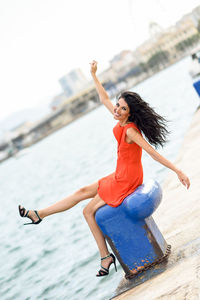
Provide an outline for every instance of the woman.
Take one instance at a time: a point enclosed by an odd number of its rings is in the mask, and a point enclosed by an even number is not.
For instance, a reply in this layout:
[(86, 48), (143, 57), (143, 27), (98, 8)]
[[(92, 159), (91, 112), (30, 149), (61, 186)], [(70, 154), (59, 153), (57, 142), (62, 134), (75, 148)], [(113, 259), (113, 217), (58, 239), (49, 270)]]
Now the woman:
[[(118, 122), (113, 131), (118, 143), (118, 155), (116, 171), (110, 175), (99, 180), (99, 181), (80, 189), (73, 194), (58, 202), (48, 207), (38, 211), (28, 210), (19, 205), (19, 212), (21, 217), (27, 217), (31, 219), (32, 223), (27, 224), (38, 224), (47, 216), (67, 210), (71, 208), (81, 201), (86, 199), (93, 198), (84, 209), (83, 213), (86, 220), (96, 241), (101, 257), (101, 267), (96, 276), (104, 276), (109, 274), (109, 266), (114, 263), (116, 270), (116, 264), (114, 255), (109, 253), (105, 239), (95, 220), (95, 211), (106, 204), (115, 207), (121, 204), (124, 198), (134, 191), (143, 181), (143, 173), (141, 161), (142, 148), (152, 157), (152, 158), (176, 173), (181, 183), (189, 189), (190, 183), (188, 177), (173, 164), (158, 153), (150, 144), (156, 146), (164, 144), (168, 132), (165, 127), (165, 119), (158, 115), (146, 102), (142, 100), (138, 94), (131, 92), (125, 92), (120, 95), (115, 106), (111, 102), (106, 92), (96, 76), (97, 66), (97, 61), (91, 62), (91, 72), (100, 100), (110, 112)], [(142, 132), (148, 141), (143, 138)]]

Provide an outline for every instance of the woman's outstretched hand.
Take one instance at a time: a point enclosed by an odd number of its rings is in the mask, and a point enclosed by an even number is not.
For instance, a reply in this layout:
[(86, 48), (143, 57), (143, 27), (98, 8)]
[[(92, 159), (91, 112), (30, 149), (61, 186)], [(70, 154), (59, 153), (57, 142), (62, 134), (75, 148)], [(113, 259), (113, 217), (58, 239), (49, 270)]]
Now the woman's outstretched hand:
[(188, 177), (180, 170), (177, 172), (177, 175), (181, 183), (185, 186), (186, 186), (187, 189), (189, 189), (190, 185), (190, 181)]
[(90, 71), (92, 75), (96, 74), (97, 68), (97, 61), (93, 60), (90, 64), (91, 66)]

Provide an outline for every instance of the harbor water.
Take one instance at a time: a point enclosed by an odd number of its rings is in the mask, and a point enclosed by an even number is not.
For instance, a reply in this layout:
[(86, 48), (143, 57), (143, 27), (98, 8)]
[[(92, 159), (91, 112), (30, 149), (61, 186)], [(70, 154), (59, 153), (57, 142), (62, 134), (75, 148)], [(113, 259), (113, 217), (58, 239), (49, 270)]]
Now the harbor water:
[[(0, 278), (0, 300), (7, 300), (69, 300), (106, 300), (110, 298), (122, 277), (122, 270), (119, 265), (117, 274), (111, 266), (110, 276), (100, 278), (94, 277), (100, 265), (100, 259), (96, 245), (82, 214), (83, 208), (90, 200), (83, 201), (71, 210), (51, 216), (36, 226), (22, 226), (25, 220), (19, 217), (17, 207), (19, 203), (30, 209), (40, 209), (61, 199), (83, 186), (94, 182), (110, 173), (115, 169), (117, 148), (112, 129), (116, 123), (112, 116), (104, 107), (101, 106), (29, 148), (25, 153), (11, 158), (0, 165), (0, 197), (1, 201), (0, 220), (1, 229), (0, 234), (0, 263), (1, 267)], [(199, 104), (199, 99), (193, 88), (191, 79), (188, 73), (190, 59), (187, 58), (155, 75), (132, 89), (137, 92), (159, 113), (169, 119), (168, 126), (170, 131), (169, 140), (164, 148), (157, 150), (170, 160), (174, 160), (182, 143), (184, 134), (189, 126), (193, 114)], [(153, 178), (162, 184), (168, 170), (153, 160), (147, 154), (143, 152), (144, 181)]]

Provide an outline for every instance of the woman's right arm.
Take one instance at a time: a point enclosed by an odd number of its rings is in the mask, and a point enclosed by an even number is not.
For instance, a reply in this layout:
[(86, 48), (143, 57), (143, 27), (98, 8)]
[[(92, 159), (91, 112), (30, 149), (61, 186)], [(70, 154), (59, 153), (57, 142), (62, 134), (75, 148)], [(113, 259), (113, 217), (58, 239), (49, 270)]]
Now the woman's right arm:
[(91, 70), (90, 70), (92, 77), (94, 81), (95, 86), (100, 99), (100, 102), (104, 104), (107, 109), (113, 114), (114, 112), (114, 107), (107, 93), (102, 85), (98, 79), (96, 75), (97, 67), (97, 62), (93, 60), (91, 64)]

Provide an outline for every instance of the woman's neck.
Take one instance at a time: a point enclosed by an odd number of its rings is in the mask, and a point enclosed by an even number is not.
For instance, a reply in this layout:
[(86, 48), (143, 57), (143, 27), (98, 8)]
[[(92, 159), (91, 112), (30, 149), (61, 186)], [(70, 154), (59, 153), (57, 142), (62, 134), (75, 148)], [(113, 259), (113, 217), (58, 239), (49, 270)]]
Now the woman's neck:
[(122, 128), (123, 127), (130, 123), (129, 121), (128, 123), (128, 119), (127, 121), (123, 122), (125, 121), (120, 122), (119, 120), (119, 124)]

